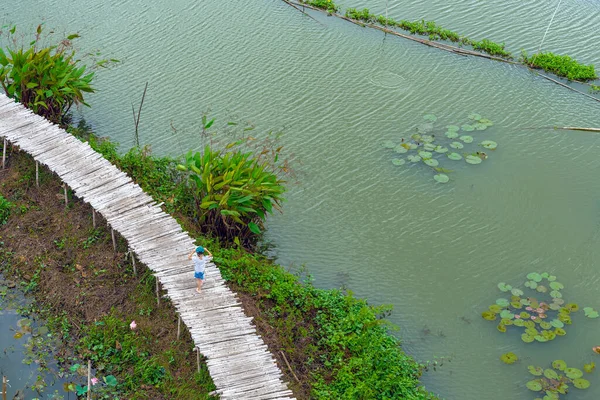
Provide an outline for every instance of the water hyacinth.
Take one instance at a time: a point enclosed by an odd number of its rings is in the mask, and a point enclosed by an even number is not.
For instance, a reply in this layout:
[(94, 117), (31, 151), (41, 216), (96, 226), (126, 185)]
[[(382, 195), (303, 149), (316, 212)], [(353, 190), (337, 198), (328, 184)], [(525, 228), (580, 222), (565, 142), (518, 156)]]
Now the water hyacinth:
[[(455, 162), (465, 160), (462, 164), (479, 165), (489, 156), (476, 148), (483, 148), (489, 150), (495, 150), (498, 146), (497, 142), (479, 136), (475, 137), (471, 135), (482, 135), (477, 131), (483, 131), (494, 124), (491, 121), (476, 113), (469, 113), (468, 118), (468, 123), (436, 126), (440, 119), (435, 114), (427, 114), (422, 117), (424, 121), (414, 128), (414, 133), (410, 133), (396, 140), (387, 140), (382, 143), (382, 147), (394, 151), (395, 155), (391, 160), (392, 164), (404, 168), (422, 168), (423, 165), (432, 169), (434, 173), (433, 178), (437, 183), (446, 183), (451, 180), (447, 174), (454, 171), (444, 167), (444, 163), (450, 163), (456, 165), (461, 164)], [(467, 135), (458, 133), (461, 131), (470, 133)]]

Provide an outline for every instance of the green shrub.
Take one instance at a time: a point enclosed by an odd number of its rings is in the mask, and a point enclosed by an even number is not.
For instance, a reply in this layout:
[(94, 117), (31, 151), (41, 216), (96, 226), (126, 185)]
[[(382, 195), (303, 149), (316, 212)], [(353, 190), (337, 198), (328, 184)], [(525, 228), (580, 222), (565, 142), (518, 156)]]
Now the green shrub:
[(10, 215), (11, 210), (14, 206), (14, 204), (10, 202), (1, 195), (0, 196), (0, 225), (2, 225), (6, 223)]
[(314, 7), (325, 10), (331, 13), (335, 13), (339, 10), (339, 6), (335, 4), (332, 0), (301, 0), (301, 2), (305, 3)]
[[(91, 84), (94, 74), (86, 72), (86, 65), (80, 65), (71, 48), (71, 41), (79, 35), (70, 35), (58, 45), (40, 48), (38, 46), (42, 29), (40, 24), (37, 29), (35, 38), (27, 49), (22, 46), (15, 45), (7, 50), (8, 54), (0, 47), (0, 83), (8, 96), (18, 101), (36, 113), (55, 123), (63, 124), (65, 117), (72, 105), (86, 104), (83, 96), (84, 92), (94, 92)], [(15, 27), (10, 32), (14, 35)]]
[(504, 43), (500, 44), (491, 41), (487, 39), (482, 39), (484, 40), (478, 42), (474, 41), (470, 42), (474, 49), (483, 51), (491, 55), (511, 59), (513, 58), (511, 53), (505, 50), (505, 46)]
[(526, 52), (522, 52), (523, 62), (534, 68), (538, 68), (564, 78), (571, 80), (586, 81), (593, 80), (598, 78), (593, 65), (587, 65), (581, 64), (574, 59), (566, 55), (559, 55), (549, 52), (545, 53), (543, 52), (534, 54), (530, 57), (528, 57)]
[(268, 162), (262, 160), (251, 153), (238, 150), (225, 151), (212, 149), (207, 145), (203, 153), (190, 151), (186, 156), (183, 164), (176, 166), (179, 170), (187, 173), (196, 205), (195, 211), (201, 226), (231, 242), (235, 240), (251, 243), (255, 234), (260, 234), (266, 215), (281, 205), (285, 188), (282, 181), (270, 170)]
[(384, 16), (381, 20), (374, 15), (370, 13), (369, 9), (365, 8), (360, 10), (354, 8), (350, 8), (346, 10), (345, 16), (349, 18), (370, 23), (376, 21), (386, 26), (385, 22), (387, 22)]

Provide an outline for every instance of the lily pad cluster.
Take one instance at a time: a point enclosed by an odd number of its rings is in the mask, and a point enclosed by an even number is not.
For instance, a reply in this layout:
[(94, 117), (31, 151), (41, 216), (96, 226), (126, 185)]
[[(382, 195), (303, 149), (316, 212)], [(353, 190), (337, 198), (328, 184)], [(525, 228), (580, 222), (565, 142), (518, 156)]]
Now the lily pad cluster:
[[(584, 372), (577, 368), (568, 367), (565, 361), (561, 360), (554, 360), (552, 363), (552, 368), (544, 368), (532, 365), (528, 366), (529, 373), (537, 378), (527, 381), (526, 386), (530, 391), (538, 392), (540, 397), (543, 395), (543, 399), (552, 400), (556, 400), (560, 399), (560, 395), (565, 395), (573, 387), (579, 389), (586, 389), (590, 387), (590, 383), (587, 379), (583, 378)], [(590, 373), (594, 370), (595, 365), (593, 363), (584, 365), (583, 371)]]
[[(521, 330), (521, 338), (524, 343), (539, 342), (548, 342), (553, 340), (558, 336), (566, 335), (566, 325), (572, 325), (572, 314), (579, 311), (579, 306), (575, 303), (567, 303), (563, 297), (562, 291), (564, 287), (563, 283), (558, 282), (556, 277), (547, 273), (532, 272), (528, 274), (523, 290), (501, 281), (497, 286), (506, 296), (500, 297), (481, 314), (485, 320), (498, 322), (497, 330), (503, 333), (511, 329)], [(590, 307), (584, 307), (584, 313), (589, 318), (598, 318), (598, 312)], [(523, 291), (529, 291), (528, 295)]]
[(461, 125), (448, 125), (444, 128), (434, 125), (439, 120), (434, 114), (428, 114), (423, 117), (425, 122), (415, 128), (415, 132), (399, 139), (399, 141), (388, 140), (383, 143), (383, 147), (393, 150), (395, 155), (391, 162), (397, 166), (419, 165), (423, 164), (431, 169), (436, 173), (433, 177), (436, 182), (446, 183), (450, 180), (447, 174), (453, 171), (443, 166), (455, 167), (461, 161), (471, 165), (481, 164), (488, 156), (485, 150), (495, 150), (498, 144), (494, 141), (479, 137), (474, 133), (485, 130), (494, 125), (492, 121), (483, 117), (479, 114), (473, 113), (468, 115), (469, 122)]

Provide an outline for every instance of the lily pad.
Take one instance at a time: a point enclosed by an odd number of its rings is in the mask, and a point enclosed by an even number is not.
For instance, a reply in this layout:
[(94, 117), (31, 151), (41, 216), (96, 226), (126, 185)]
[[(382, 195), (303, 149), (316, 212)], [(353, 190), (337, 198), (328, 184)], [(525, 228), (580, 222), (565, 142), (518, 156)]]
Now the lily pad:
[(432, 151), (437, 147), (431, 143), (426, 143), (423, 145), (423, 149), (427, 151)]
[(427, 151), (419, 151), (418, 153), (421, 158), (424, 159), (430, 159), (432, 157), (432, 153)]
[(421, 161), (421, 157), (417, 155), (410, 155), (407, 157), (408, 161), (413, 162), (413, 163)]
[(575, 368), (566, 368), (564, 371), (566, 376), (571, 379), (575, 379), (580, 378), (583, 376), (583, 372), (579, 369)]
[(561, 321), (557, 319), (553, 319), (550, 323), (553, 327), (558, 328), (562, 328), (564, 327), (564, 323)]
[(499, 282), (497, 286), (499, 290), (503, 292), (507, 292), (512, 290), (512, 286), (503, 282)]
[(489, 310), (494, 313), (500, 313), (502, 311), (502, 307), (496, 304), (493, 304), (488, 307)]
[(555, 276), (551, 275), (549, 276), (548, 276), (547, 280), (551, 282), (556, 280), (558, 278)]
[(540, 323), (540, 327), (543, 329), (548, 330), (552, 328), (553, 327), (549, 322), (545, 321), (541, 321)]
[(404, 154), (408, 152), (408, 149), (402, 145), (397, 145), (399, 146), (394, 147), (394, 151), (399, 154)]
[(514, 308), (517, 309), (521, 309), (523, 306), (521, 302), (519, 301), (511, 301), (510, 305)]
[(538, 285), (535, 281), (526, 281), (524, 285), (529, 288), (534, 289), (536, 289)]
[(493, 141), (489, 140), (484, 140), (486, 141), (481, 142), (481, 144), (484, 148), (492, 150), (495, 150), (497, 147), (497, 143)]
[[(434, 177), (435, 180), (440, 183), (446, 183), (449, 181), (449, 177), (447, 175), (443, 174), (438, 174), (434, 175)], [(429, 161), (437, 161), (435, 160), (426, 160)]]
[(525, 321), (524, 321), (521, 319), (514, 319), (513, 321), (513, 325), (519, 327), (523, 327)]
[(482, 161), (480, 157), (472, 155), (468, 155), (465, 159), (466, 162), (470, 164), (476, 165), (481, 163)]
[(506, 331), (506, 326), (504, 324), (500, 324), (497, 326), (497, 330), (501, 332), (501, 333), (505, 333)]
[(543, 368), (531, 365), (527, 367), (529, 368), (528, 369), (531, 374), (535, 376), (541, 376), (543, 373)]
[(445, 147), (441, 146), (437, 146), (434, 150), (435, 152), (440, 153), (444, 153), (448, 152), (448, 149)]
[(543, 386), (542, 385), (538, 380), (533, 380), (528, 382), (527, 381), (526, 386), (527, 388), (532, 391), (541, 391)]
[(457, 161), (462, 159), (462, 156), (459, 154), (454, 152), (452, 153), (447, 154), (447, 156), (449, 159)]
[(560, 360), (554, 360), (552, 363), (552, 367), (560, 371), (564, 371), (567, 367), (566, 361), (558, 359)]
[(545, 293), (549, 290), (544, 286), (542, 285), (538, 285), (536, 288), (537, 291), (541, 293)]
[(451, 143), (450, 142), (450, 147), (451, 147), (455, 149), (463, 149), (464, 147), (464, 145), (460, 142), (455, 141)]
[(455, 125), (450, 125), (445, 128), (450, 132), (452, 131), (456, 132), (460, 130), (460, 127)]
[(557, 281), (553, 281), (549, 283), (549, 287), (553, 289), (554, 290), (559, 290), (564, 289), (564, 285), (561, 283)]
[(386, 148), (387, 148), (391, 149), (396, 147), (396, 143), (390, 140), (386, 140), (388, 141), (383, 142), (382, 146)]
[(537, 335), (533, 338), (537, 341), (541, 343), (547, 342), (549, 340), (543, 336), (539, 335)]
[(506, 364), (512, 364), (518, 361), (518, 357), (513, 353), (511, 351), (500, 356), (500, 360), (504, 362)]
[(478, 121), (482, 119), (482, 116), (480, 114), (474, 113), (472, 113), (468, 115), (468, 118), (472, 120)]
[(590, 387), (590, 382), (587, 380), (582, 378), (578, 378), (572, 380), (574, 387), (575, 387), (579, 389), (586, 389)]
[(431, 132), (432, 130), (433, 132), (434, 125), (431, 123), (426, 123), (422, 124), (417, 127), (417, 131), (422, 134)]
[(578, 304), (574, 303), (567, 303), (565, 306), (566, 310), (567, 309), (571, 312), (575, 312), (579, 311), (579, 308)]
[(463, 125), (462, 124), (461, 129), (466, 132), (470, 132), (475, 130), (475, 127), (472, 125)]
[(496, 300), (496, 304), (502, 307), (508, 307), (509, 303), (510, 304), (509, 300), (508, 300), (504, 298), (499, 298)]
[(561, 307), (560, 305), (555, 303), (551, 303), (550, 305), (549, 303), (549, 308), (552, 310), (556, 311), (560, 309)]
[(474, 125), (475, 129), (479, 131), (482, 131), (487, 129), (488, 127), (488, 125), (479, 122), (475, 124)]
[(514, 314), (509, 311), (511, 310), (505, 310), (507, 309), (500, 311), (500, 317), (504, 319), (510, 319), (514, 318)]
[(558, 380), (558, 375), (555, 370), (551, 369), (545, 369), (543, 373), (545, 377), (549, 379), (553, 379)]
[(404, 165), (406, 161), (403, 159), (402, 159), (395, 158), (391, 161), (393, 165), (399, 166)]
[(445, 134), (446, 137), (450, 139), (453, 139), (458, 137), (459, 135), (457, 131), (447, 131)]
[(491, 311), (484, 311), (482, 314), (482, 318), (483, 318), (490, 321), (496, 320), (497, 316), (497, 314)]
[(566, 335), (566, 331), (564, 329), (560, 328), (557, 328), (553, 331), (555, 332), (557, 336), (564, 336)]
[(596, 366), (594, 362), (592, 362), (588, 364), (585, 364), (583, 368), (586, 373), (592, 373)]
[(511, 291), (511, 293), (515, 296), (521, 296), (525, 293), (523, 291), (517, 288), (513, 288)]
[(536, 272), (532, 272), (527, 275), (527, 279), (531, 280), (538, 283), (541, 282), (542, 278), (541, 274), (540, 274)]
[(530, 335), (526, 333), (523, 333), (521, 336), (522, 341), (526, 343), (530, 343), (534, 341), (534, 336)]
[(489, 126), (493, 126), (493, 122), (491, 120), (484, 118), (483, 118), (479, 120), (479, 124), (480, 123), (487, 125), (489, 128)]
[(459, 137), (459, 139), (463, 141), (465, 143), (472, 143), (474, 139), (473, 138), (472, 136), (466, 135), (464, 135)]
[(427, 165), (433, 167), (437, 167), (439, 164), (438, 160), (431, 158), (427, 158), (429, 159), (424, 159), (423, 163), (424, 162)]
[(560, 291), (554, 290), (550, 292), (550, 296), (553, 298), (562, 298), (562, 293)]
[(421, 139), (424, 143), (431, 143), (435, 141), (435, 137), (432, 135), (423, 135)]
[(438, 119), (437, 118), (435, 115), (431, 114), (427, 114), (423, 116), (423, 119), (427, 121), (434, 122)]

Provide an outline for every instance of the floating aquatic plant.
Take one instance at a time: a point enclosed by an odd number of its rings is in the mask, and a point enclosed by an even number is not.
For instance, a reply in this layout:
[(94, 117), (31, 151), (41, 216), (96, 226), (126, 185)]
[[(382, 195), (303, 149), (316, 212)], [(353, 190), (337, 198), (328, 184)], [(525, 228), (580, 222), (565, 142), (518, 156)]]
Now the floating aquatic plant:
[[(524, 283), (524, 290), (504, 282), (497, 283), (497, 287), (506, 296), (499, 298), (481, 314), (483, 319), (490, 321), (498, 321), (497, 330), (503, 333), (511, 329), (521, 330), (521, 340), (527, 344), (536, 341), (541, 343), (551, 341), (557, 337), (566, 335), (565, 325), (572, 325), (572, 314), (579, 312), (579, 305), (575, 303), (567, 303), (563, 298), (564, 285), (556, 280), (556, 276), (545, 273), (532, 272), (528, 274)], [(583, 311), (588, 318), (598, 318), (599, 312), (590, 307), (584, 307)], [(532, 293), (528, 295), (524, 294), (526, 289)]]
[(511, 352), (501, 355), (500, 360), (506, 364), (512, 364), (519, 360), (518, 359), (518, 358), (514, 353)]
[[(583, 378), (583, 373), (580, 369), (568, 367), (564, 360), (554, 360), (552, 363), (552, 368), (544, 368), (532, 365), (528, 366), (528, 372), (536, 378), (527, 382), (526, 387), (530, 390), (536, 392), (540, 392), (539, 396), (544, 395), (543, 399), (552, 400), (559, 400), (561, 395), (567, 394), (571, 386), (581, 390), (589, 388), (591, 384), (588, 380)], [(594, 370), (590, 363), (585, 365), (583, 369), (590, 374)]]
[[(423, 116), (424, 122), (415, 128), (416, 133), (412, 133), (407, 137), (400, 138), (400, 141), (387, 140), (382, 143), (383, 147), (394, 151), (396, 155), (392, 160), (393, 165), (400, 166), (410, 163), (407, 166), (423, 163), (435, 171), (434, 180), (440, 183), (447, 183), (450, 178), (446, 174), (452, 171), (439, 164), (446, 162), (454, 162), (464, 160), (467, 164), (474, 165), (481, 164), (483, 160), (487, 159), (487, 154), (476, 150), (475, 146), (494, 151), (498, 145), (496, 141), (476, 139), (472, 134), (480, 135), (476, 131), (482, 131), (493, 125), (492, 121), (476, 113), (472, 113), (468, 115), (469, 122), (461, 125), (457, 124), (447, 125), (438, 133), (435, 123), (439, 120), (435, 114), (427, 114)], [(406, 158), (401, 158), (397, 156), (406, 154)], [(465, 147), (473, 143), (472, 149)], [(470, 132), (470, 134), (461, 134), (461, 132)]]

